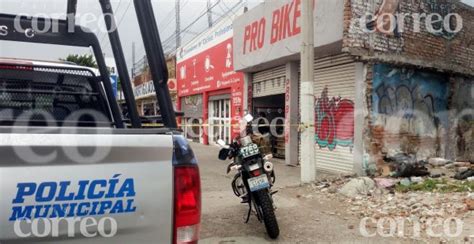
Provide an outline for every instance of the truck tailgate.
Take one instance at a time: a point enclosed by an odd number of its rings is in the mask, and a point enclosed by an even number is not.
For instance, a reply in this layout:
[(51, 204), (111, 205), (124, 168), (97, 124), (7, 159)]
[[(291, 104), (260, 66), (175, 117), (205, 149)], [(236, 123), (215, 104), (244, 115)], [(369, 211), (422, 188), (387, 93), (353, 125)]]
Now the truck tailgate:
[[(173, 150), (172, 136), (147, 134), (134, 135), (100, 134), (17, 134), (12, 133), (0, 135), (0, 221), (0, 243), (34, 243), (41, 241), (48, 243), (157, 243), (172, 243), (173, 210), (173, 170), (172, 166)], [(95, 237), (86, 237), (81, 229), (81, 224), (88, 226), (82, 228)], [(110, 237), (103, 237), (114, 233), (113, 222), (115, 220), (117, 233)], [(59, 227), (57, 237), (53, 237), (55, 225)], [(42, 238), (33, 237), (38, 234), (49, 234)], [(20, 239), (19, 235), (29, 235), (29, 237)], [(60, 221), (53, 221), (59, 218), (67, 218)], [(87, 224), (81, 223), (87, 218)], [(48, 225), (52, 229), (47, 233)]]

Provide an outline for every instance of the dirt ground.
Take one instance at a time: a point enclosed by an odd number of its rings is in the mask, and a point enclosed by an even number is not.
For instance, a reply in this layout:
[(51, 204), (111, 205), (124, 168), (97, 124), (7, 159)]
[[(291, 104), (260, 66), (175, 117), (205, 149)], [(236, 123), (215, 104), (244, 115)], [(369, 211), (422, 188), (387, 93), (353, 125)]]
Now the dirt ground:
[[(322, 196), (307, 186), (299, 186), (299, 174), (300, 168), (285, 166), (281, 160), (274, 160), (276, 165), (277, 180), (275, 188), (279, 191), (274, 197), (277, 208), (276, 213), (280, 228), (280, 237), (275, 241), (268, 239), (263, 225), (253, 216), (248, 224), (244, 223), (248, 210), (247, 205), (240, 204), (240, 200), (233, 195), (230, 184), (232, 175), (225, 175), (227, 162), (217, 160), (218, 151), (217, 147), (194, 144), (192, 146), (199, 160), (202, 180), (202, 199), (201, 243), (313, 243), (318, 242), (329, 243), (418, 243), (422, 242), (429, 243), (440, 243), (440, 240), (414, 240), (407, 237), (400, 238), (384, 237), (377, 235), (373, 237), (365, 237), (360, 233), (359, 226), (362, 218), (347, 214), (347, 203)], [(474, 240), (464, 236), (452, 243), (469, 243)], [(370, 233), (375, 233), (375, 230), (369, 230)]]

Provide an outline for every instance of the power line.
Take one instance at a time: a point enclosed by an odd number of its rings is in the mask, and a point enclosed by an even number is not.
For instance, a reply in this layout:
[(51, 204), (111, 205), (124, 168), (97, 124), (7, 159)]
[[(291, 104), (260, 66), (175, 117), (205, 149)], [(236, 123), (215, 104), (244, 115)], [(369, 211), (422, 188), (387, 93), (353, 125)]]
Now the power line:
[[(117, 23), (116, 27), (115, 27), (117, 30), (123, 21), (131, 6), (132, 2), (133, 1), (130, 1), (124, 13), (121, 18)], [(110, 42), (108, 42), (104, 47), (104, 51), (110, 44)]]
[[(117, 6), (114, 11), (114, 14), (116, 14), (120, 6), (121, 6), (122, 0), (120, 0)], [(102, 38), (100, 38), (100, 43), (102, 43), (107, 35), (107, 30), (106, 33), (103, 34)]]
[[(178, 33), (173, 33), (163, 41), (162, 40), (162, 45), (165, 53), (170, 53), (177, 49), (173, 43), (176, 39)], [(216, 23), (225, 18), (231, 18), (230, 16), (226, 16), (230, 13), (235, 14), (235, 9), (247, 2), (243, 0), (239, 0), (235, 5), (229, 8), (229, 6), (225, 5), (226, 10), (222, 9), (225, 13), (215, 20)], [(179, 32), (179, 34), (187, 33), (195, 24), (207, 15), (208, 9), (206, 8), (200, 15), (195, 18), (193, 22), (192, 22)], [(211, 10), (218, 6), (223, 1), (217, 0), (210, 8)], [(171, 26), (168, 24), (164, 29), (160, 29), (161, 33), (162, 32)], [(139, 63), (146, 57), (143, 54), (143, 58), (136, 62)], [(168, 23), (170, 23), (174, 20), (172, 19)], [(188, 1), (182, 5), (183, 7)], [(209, 29), (206, 26), (205, 29)], [(196, 36), (200, 34), (194, 35)], [(190, 39), (193, 40), (194, 38)]]
[(180, 4), (180, 0), (175, 0), (176, 2), (175, 8), (176, 14), (176, 27), (175, 25), (176, 31), (175, 29), (176, 35), (176, 46), (180, 46), (181, 44), (181, 20), (180, 14), (181, 16)]
[[(172, 26), (171, 24), (174, 20), (175, 22), (175, 15), (171, 15), (175, 12), (175, 9), (171, 9), (161, 21), (158, 26), (160, 27), (159, 30), (162, 34)], [(182, 4), (181, 8), (184, 8), (190, 1), (191, 0), (187, 0)], [(144, 51), (144, 46), (141, 45), (139, 51), (136, 53), (143, 53)], [(164, 26), (164, 28), (161, 28), (161, 26)], [(144, 54), (139, 55), (142, 56), (144, 56)], [(164, 25), (165, 21), (167, 21), (166, 24), (165, 23)]]
[(212, 13), (211, 4), (211, 0), (207, 0), (207, 7), (208, 23), (208, 27), (211, 28), (213, 24)]
[[(227, 6), (228, 10), (215, 21), (216, 23), (221, 21), (222, 19), (226, 18), (230, 18), (230, 16), (227, 16), (228, 14), (232, 12), (234, 14), (236, 13), (233, 11), (243, 3), (246, 3), (242, 0), (239, 1), (239, 2), (230, 8), (228, 7)], [(202, 14), (189, 25), (181, 31), (181, 33), (185, 33), (188, 32), (191, 27), (202, 18), (207, 14), (207, 10)], [(172, 46), (170, 44), (174, 41), (175, 35), (171, 35), (170, 37), (163, 42), (163, 46), (166, 47), (170, 47), (167, 51), (172, 52), (173, 50)], [(218, 3), (216, 3), (213, 7), (213, 8), (217, 6)], [(194, 38), (190, 39), (193, 40)], [(197, 33), (196, 37), (198, 35)], [(204, 28), (207, 29), (209, 28)]]

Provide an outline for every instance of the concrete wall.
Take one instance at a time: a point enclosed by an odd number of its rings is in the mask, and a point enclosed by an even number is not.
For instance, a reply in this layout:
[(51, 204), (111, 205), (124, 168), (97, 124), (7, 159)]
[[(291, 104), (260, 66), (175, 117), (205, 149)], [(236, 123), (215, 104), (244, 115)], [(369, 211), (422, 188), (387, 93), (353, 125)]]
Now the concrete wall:
[[(414, 0), (345, 0), (344, 25), (344, 50), (349, 51), (353, 54), (362, 56), (366, 60), (370, 60), (386, 62), (397, 64), (409, 64), (445, 70), (474, 75), (474, 8), (461, 3), (453, 4), (442, 4), (446, 1), (439, 1), (438, 5), (432, 4), (428, 1)], [(380, 13), (390, 13), (394, 10), (393, 14), (417, 14), (421, 15), (435, 13), (439, 13), (444, 17), (449, 12), (458, 14), (462, 17), (463, 27), (459, 33), (452, 35), (443, 30), (435, 34), (429, 32), (425, 25), (425, 18), (420, 18), (421, 22), (414, 21), (413, 17), (399, 18), (405, 20), (403, 33), (401, 25), (397, 26), (398, 31), (388, 32), (377, 29), (371, 34), (363, 29), (368, 26), (360, 21), (369, 13), (373, 14)], [(420, 32), (415, 32), (417, 24), (419, 24)], [(396, 7), (391, 9), (390, 4)], [(435, 28), (440, 27), (435, 24)]]

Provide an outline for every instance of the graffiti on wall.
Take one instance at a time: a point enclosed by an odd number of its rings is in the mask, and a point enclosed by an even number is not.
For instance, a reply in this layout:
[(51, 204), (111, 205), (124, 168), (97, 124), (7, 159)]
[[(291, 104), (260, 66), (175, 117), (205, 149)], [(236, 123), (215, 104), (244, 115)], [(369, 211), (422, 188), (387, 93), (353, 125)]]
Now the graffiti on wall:
[(399, 130), (402, 128), (406, 129), (413, 133), (420, 135), (432, 135), (436, 134), (436, 129), (441, 125), (447, 127), (447, 116), (441, 114), (447, 110), (448, 88), (447, 78), (442, 75), (410, 69), (396, 68), (383, 64), (379, 64), (375, 66), (375, 73), (373, 81), (373, 106), (374, 118), (378, 124), (377, 119), (385, 116), (385, 118), (397, 118), (394, 129)]
[(346, 147), (353, 147), (354, 133), (354, 102), (348, 99), (344, 99), (340, 97), (335, 97), (329, 98), (328, 92), (328, 87), (325, 87), (320, 97), (315, 99), (315, 137), (316, 143), (321, 148), (327, 148), (331, 151), (335, 150), (337, 146)]

